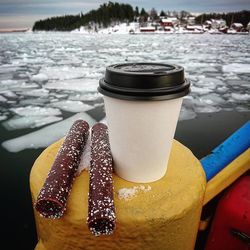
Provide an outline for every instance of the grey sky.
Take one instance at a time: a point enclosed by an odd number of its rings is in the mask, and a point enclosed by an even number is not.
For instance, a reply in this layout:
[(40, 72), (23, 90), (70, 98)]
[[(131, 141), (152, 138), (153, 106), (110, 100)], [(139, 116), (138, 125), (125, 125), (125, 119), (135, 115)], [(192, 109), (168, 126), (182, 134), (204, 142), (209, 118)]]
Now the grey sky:
[[(69, 14), (76, 14), (82, 12), (84, 13), (92, 9), (98, 8), (99, 5), (109, 1), (95, 0), (73, 0), (71, 1), (61, 0), (0, 0), (0, 28), (14, 28), (31, 27), (36, 20), (43, 19), (51, 16)], [(153, 7), (159, 11), (162, 10), (186, 10), (192, 12), (221, 12), (236, 11), (245, 9), (250, 10), (250, 0), (208, 0), (204, 1), (200, 0), (161, 0), (143, 0), (139, 1), (129, 0), (124, 0), (122, 1), (118, 0), (113, 2), (130, 3), (133, 7), (138, 6), (139, 8), (143, 7), (147, 10), (149, 10)]]

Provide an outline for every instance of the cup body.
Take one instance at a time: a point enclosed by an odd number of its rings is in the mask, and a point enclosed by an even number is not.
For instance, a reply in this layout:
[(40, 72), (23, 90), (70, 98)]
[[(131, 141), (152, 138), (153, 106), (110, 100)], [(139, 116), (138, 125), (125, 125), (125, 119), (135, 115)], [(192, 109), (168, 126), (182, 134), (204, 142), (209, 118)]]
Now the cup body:
[(167, 170), (168, 161), (175, 131), (182, 103), (182, 97), (174, 99), (157, 101), (148, 101), (124, 100), (107, 96), (104, 96), (104, 100), (109, 130), (109, 135), (111, 150), (114, 162), (114, 168), (116, 173), (122, 178), (129, 181), (141, 183), (153, 182), (164, 176)]

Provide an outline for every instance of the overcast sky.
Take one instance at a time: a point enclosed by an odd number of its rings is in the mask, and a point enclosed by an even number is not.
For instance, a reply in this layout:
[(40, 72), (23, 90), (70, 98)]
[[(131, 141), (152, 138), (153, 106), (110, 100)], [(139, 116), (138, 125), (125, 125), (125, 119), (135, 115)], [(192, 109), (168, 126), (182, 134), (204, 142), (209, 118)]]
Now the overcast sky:
[[(43, 19), (51, 16), (69, 14), (76, 14), (82, 12), (84, 13), (92, 9), (98, 8), (100, 4), (109, 1), (93, 0), (42, 0), (0, 0), (0, 28), (16, 28), (31, 27), (36, 20)], [(178, 0), (141, 0), (141, 1), (125, 0), (121, 1), (117, 0), (115, 2), (128, 3), (132, 5), (133, 7), (138, 6), (139, 8), (143, 7), (147, 10), (149, 10), (153, 7), (159, 11), (162, 10), (178, 10), (176, 11), (184, 10), (192, 12), (223, 12), (244, 10), (250, 10), (250, 0)]]

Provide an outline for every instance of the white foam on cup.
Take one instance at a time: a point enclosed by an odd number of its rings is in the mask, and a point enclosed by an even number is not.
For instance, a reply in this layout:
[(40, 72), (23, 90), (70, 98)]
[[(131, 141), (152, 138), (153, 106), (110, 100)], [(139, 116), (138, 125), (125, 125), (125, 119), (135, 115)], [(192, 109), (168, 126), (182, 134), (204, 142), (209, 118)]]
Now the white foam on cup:
[(109, 129), (109, 135), (111, 150), (114, 161), (114, 168), (117, 175), (126, 180), (140, 183), (144, 183), (156, 181), (163, 177), (167, 170), (168, 161), (175, 131), (182, 103), (182, 97), (170, 100), (156, 101), (132, 101), (118, 99), (104, 96), (105, 108), (107, 117), (107, 121)]

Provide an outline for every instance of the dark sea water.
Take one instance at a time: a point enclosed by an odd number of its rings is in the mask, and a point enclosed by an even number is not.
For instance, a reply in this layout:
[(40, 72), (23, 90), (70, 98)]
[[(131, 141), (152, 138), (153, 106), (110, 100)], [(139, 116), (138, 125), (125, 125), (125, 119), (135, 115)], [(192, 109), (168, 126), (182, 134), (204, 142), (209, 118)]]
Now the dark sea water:
[(105, 115), (102, 97), (96, 91), (99, 79), (103, 76), (106, 66), (113, 63), (138, 61), (174, 63), (184, 66), (188, 77), (192, 82), (192, 93), (185, 98), (177, 128), (175, 138), (191, 149), (199, 159), (207, 154), (234, 131), (250, 119), (250, 41), (249, 36), (209, 35), (158, 35), (152, 36), (106, 35), (88, 35), (64, 33), (44, 33), (34, 34), (0, 34), (0, 145), (0, 179), (2, 224), (1, 229), (1, 240), (8, 245), (3, 249), (33, 249), (36, 243), (36, 234), (29, 188), (29, 175), (32, 164), (45, 147), (65, 134), (73, 120), (80, 116), (91, 123), (105, 119)]

